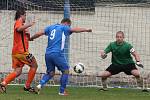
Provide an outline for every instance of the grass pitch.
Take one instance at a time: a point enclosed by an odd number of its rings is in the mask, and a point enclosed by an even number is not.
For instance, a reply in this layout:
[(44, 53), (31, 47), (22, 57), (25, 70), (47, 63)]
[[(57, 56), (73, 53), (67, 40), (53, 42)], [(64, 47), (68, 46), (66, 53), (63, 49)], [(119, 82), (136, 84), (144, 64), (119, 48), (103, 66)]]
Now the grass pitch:
[(129, 89), (119, 89), (117, 88), (109, 89), (109, 91), (99, 91), (95, 88), (91, 88), (71, 87), (68, 88), (69, 96), (59, 96), (58, 93), (58, 88), (60, 87), (44, 87), (39, 95), (30, 93), (28, 92), (23, 91), (23, 86), (8, 86), (7, 89), (7, 94), (0, 94), (0, 100), (150, 100), (150, 92), (141, 92), (141, 90)]

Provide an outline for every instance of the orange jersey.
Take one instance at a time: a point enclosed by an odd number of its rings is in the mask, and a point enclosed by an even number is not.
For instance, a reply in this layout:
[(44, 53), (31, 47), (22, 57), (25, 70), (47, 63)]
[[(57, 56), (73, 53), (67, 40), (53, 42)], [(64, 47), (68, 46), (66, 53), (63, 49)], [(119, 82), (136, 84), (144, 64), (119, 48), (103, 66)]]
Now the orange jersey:
[(27, 42), (29, 41), (28, 38), (29, 37), (29, 33), (26, 33), (24, 29), (22, 32), (18, 32), (17, 29), (18, 28), (22, 26), (24, 24), (22, 20), (20, 19), (16, 20), (16, 21), (14, 25), (14, 36), (13, 45), (12, 54), (14, 54), (28, 52), (29, 43)]

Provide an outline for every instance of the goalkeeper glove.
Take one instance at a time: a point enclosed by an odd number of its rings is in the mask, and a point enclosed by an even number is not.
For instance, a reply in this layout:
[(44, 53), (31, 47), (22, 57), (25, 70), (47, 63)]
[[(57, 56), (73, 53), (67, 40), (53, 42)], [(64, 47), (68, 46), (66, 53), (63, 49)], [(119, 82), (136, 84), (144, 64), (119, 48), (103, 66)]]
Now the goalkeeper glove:
[(105, 54), (100, 57), (103, 59), (105, 59), (107, 56), (107, 54)]
[(141, 61), (136, 61), (136, 65), (139, 67), (144, 68), (144, 66), (139, 62)]

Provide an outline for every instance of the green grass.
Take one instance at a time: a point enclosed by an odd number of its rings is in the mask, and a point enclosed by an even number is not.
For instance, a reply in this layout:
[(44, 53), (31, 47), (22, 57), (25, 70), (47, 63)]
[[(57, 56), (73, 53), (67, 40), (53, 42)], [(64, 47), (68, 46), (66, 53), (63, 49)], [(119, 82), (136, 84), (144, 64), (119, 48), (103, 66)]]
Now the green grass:
[(68, 88), (69, 96), (59, 96), (58, 93), (58, 87), (44, 87), (41, 92), (41, 94), (37, 95), (38, 94), (33, 94), (26, 92), (23, 91), (23, 86), (8, 86), (7, 90), (7, 94), (0, 94), (0, 100), (150, 100), (150, 93), (142, 92), (140, 91), (142, 90), (128, 89), (119, 89), (115, 88), (113, 89), (109, 89), (109, 91), (103, 91), (105, 92), (99, 91), (98, 92), (96, 88), (80, 88), (70, 87)]

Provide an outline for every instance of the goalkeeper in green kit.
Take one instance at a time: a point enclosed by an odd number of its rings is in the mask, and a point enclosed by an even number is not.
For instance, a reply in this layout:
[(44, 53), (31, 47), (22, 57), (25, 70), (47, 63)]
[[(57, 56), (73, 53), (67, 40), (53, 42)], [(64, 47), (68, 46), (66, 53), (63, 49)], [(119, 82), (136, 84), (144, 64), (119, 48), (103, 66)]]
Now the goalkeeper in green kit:
[[(102, 85), (103, 87), (99, 89), (104, 91), (108, 90), (107, 87), (107, 81), (106, 83), (107, 78), (113, 75), (117, 74), (121, 72), (123, 72), (128, 75), (134, 75), (137, 80), (138, 86), (142, 87), (141, 86), (143, 85), (143, 81), (139, 71), (136, 67), (136, 65), (143, 68), (143, 66), (140, 61), (140, 58), (136, 51), (134, 49), (132, 45), (125, 41), (124, 40), (124, 33), (122, 31), (118, 31), (116, 34), (116, 41), (112, 42), (107, 46), (105, 50), (100, 51), (101, 57), (103, 59), (105, 59), (106, 58), (108, 53), (111, 52), (112, 54), (111, 62), (112, 62), (110, 66), (100, 75), (102, 79)], [(133, 60), (131, 55), (133, 55), (136, 61), (136, 64)], [(144, 89), (143, 89), (144, 91), (146, 90)]]

